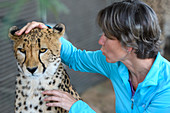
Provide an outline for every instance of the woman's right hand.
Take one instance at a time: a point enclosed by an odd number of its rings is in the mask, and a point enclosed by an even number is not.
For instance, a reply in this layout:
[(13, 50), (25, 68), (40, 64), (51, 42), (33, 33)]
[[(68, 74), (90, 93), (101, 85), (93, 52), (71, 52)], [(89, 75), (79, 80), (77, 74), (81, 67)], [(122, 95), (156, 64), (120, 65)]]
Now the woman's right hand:
[(19, 35), (18, 36), (24, 33), (25, 31), (25, 34), (29, 33), (32, 29), (37, 28), (48, 28), (46, 25), (40, 22), (33, 21), (28, 23), (26, 24), (28, 25), (26, 25), (21, 29), (19, 31), (15, 32), (15, 35)]

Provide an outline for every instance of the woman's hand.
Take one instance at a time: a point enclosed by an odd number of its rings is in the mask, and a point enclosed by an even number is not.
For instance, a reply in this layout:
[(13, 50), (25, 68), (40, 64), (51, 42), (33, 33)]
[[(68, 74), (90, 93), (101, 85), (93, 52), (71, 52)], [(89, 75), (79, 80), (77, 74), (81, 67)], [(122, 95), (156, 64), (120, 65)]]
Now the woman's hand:
[(37, 27), (38, 28), (48, 28), (46, 25), (40, 22), (37, 22), (33, 21), (29, 23), (26, 24), (28, 25), (26, 25), (21, 29), (19, 31), (15, 32), (15, 35), (20, 35), (24, 33), (25, 31), (26, 35), (28, 33), (33, 29)]
[(74, 97), (70, 94), (69, 93), (58, 90), (48, 90), (50, 91), (45, 91), (41, 93), (48, 95), (50, 97), (47, 97), (43, 100), (46, 101), (52, 101), (52, 103), (50, 103), (50, 102), (45, 105), (49, 106), (53, 106), (60, 107), (64, 109), (69, 111), (71, 107), (77, 100), (73, 98)]

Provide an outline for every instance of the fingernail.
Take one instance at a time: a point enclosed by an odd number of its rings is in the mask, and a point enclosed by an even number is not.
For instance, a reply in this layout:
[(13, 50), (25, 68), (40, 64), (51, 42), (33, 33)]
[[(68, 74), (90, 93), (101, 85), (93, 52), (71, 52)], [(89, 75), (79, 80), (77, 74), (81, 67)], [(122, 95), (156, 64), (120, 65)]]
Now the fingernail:
[(19, 33), (19, 31), (16, 31), (15, 34), (18, 35)]

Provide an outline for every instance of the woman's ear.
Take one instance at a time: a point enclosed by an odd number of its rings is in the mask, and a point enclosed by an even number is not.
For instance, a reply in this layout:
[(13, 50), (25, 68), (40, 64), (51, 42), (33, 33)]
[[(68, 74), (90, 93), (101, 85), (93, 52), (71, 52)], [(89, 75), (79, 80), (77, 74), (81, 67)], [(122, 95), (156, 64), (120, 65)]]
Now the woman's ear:
[(8, 35), (10, 39), (15, 41), (19, 39), (21, 37), (16, 35), (15, 36), (15, 32), (19, 30), (19, 28), (15, 26), (12, 26), (9, 30)]

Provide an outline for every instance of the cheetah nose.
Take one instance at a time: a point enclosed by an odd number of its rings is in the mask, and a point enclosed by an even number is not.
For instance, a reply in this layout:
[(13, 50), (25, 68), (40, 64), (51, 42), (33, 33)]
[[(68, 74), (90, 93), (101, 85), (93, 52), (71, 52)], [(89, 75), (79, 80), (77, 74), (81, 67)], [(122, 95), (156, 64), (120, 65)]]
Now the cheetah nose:
[(37, 70), (38, 66), (37, 67), (29, 68), (26, 69), (33, 74), (36, 70)]

